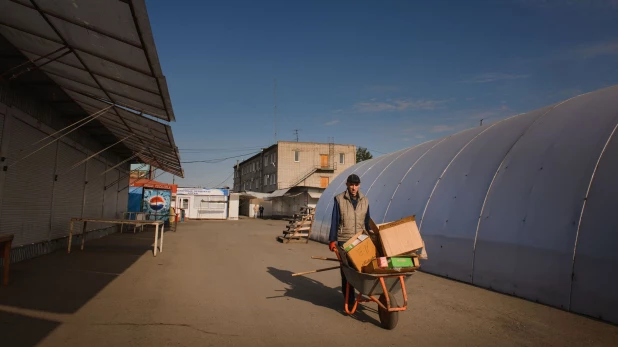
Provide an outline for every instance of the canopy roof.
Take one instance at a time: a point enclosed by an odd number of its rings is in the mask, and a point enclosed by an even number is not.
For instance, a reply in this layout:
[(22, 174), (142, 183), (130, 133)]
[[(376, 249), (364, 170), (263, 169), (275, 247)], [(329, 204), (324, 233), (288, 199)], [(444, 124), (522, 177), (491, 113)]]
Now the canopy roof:
[(108, 107), (105, 113), (85, 128), (100, 135), (108, 134), (108, 142), (112, 143), (129, 136), (115, 151), (124, 150), (123, 157), (135, 156), (139, 160), (181, 177), (183, 173), (170, 126), (159, 121), (175, 121), (168, 89), (158, 58), (144, 0), (125, 0), (91, 1), (83, 0), (63, 1), (11, 0), (0, 3), (0, 34), (24, 56), (13, 56), (10, 65), (5, 58), (0, 72), (5, 73), (7, 67), (24, 66), (30, 70), (23, 79), (18, 68), (2, 78), (9, 79), (13, 77), (20, 83), (36, 87), (38, 93), (47, 101), (54, 102), (57, 109), (64, 115), (68, 114), (79, 119)]

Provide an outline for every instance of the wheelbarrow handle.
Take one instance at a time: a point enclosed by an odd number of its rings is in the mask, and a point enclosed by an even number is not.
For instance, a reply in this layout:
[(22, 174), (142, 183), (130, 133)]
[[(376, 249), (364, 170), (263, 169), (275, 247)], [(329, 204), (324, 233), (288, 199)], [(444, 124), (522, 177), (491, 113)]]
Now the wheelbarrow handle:
[(320, 272), (333, 270), (338, 269), (341, 267), (339, 266), (335, 266), (333, 267), (325, 268), (314, 270), (304, 272), (296, 273), (292, 274), (293, 277), (298, 276), (310, 274)]
[(335, 248), (334, 251), (337, 258), (340, 263), (342, 263), (342, 261), (341, 257), (337, 248)]
[(338, 262), (341, 261), (337, 258), (332, 258), (317, 256), (313, 256), (310, 258), (315, 259), (321, 260), (332, 261)]

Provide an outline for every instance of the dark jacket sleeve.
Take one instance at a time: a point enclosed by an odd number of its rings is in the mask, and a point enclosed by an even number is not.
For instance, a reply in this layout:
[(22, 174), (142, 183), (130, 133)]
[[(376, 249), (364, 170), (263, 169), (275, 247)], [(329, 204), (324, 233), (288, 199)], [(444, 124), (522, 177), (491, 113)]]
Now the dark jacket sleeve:
[(336, 241), (337, 241), (337, 236), (340, 217), (340, 208), (337, 200), (335, 197), (334, 201), (332, 215), (330, 232), (329, 237), (329, 242)]
[(370, 218), (369, 205), (367, 208), (367, 211), (365, 219), (365, 227), (367, 231), (371, 231), (371, 229), (369, 223)]

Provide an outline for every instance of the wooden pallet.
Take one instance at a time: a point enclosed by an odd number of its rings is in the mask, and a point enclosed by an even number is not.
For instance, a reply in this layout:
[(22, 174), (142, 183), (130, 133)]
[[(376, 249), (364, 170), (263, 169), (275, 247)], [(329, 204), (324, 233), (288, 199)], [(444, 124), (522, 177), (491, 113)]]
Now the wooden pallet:
[(301, 208), (301, 213), (295, 214), (293, 218), (289, 220), (286, 230), (283, 230), (283, 236), (278, 236), (277, 239), (280, 242), (284, 243), (297, 242), (308, 243), (314, 219), (314, 209)]

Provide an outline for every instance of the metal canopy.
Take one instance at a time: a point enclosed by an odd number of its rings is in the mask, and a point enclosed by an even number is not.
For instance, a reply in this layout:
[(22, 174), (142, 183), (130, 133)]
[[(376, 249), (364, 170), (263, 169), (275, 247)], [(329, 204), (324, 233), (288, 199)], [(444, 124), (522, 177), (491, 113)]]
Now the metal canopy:
[(252, 199), (254, 198), (259, 199), (263, 199), (267, 198), (270, 194), (269, 193), (265, 193), (250, 191), (244, 191), (239, 193), (240, 198), (247, 198)]
[(267, 200), (270, 200), (275, 198), (284, 196), (292, 187), (288, 188), (286, 188), (273, 191), (275, 192), (270, 193), (268, 197), (267, 196)]
[(110, 105), (115, 106), (97, 120), (118, 139), (133, 135), (123, 144), (140, 160), (178, 176), (184, 176), (170, 127), (155, 120), (175, 121), (168, 89), (158, 59), (144, 0), (120, 0), (98, 1), (75, 0), (70, 1), (7, 0), (0, 3), (0, 33), (30, 61), (29, 67), (42, 71), (85, 111), (91, 114)]
[[(115, 107), (101, 115), (98, 119), (108, 130), (118, 138), (123, 138), (127, 136), (131, 136), (122, 143), (133, 152), (140, 161), (151, 165), (177, 176), (183, 177), (183, 172), (179, 159), (179, 155), (177, 149), (174, 145), (174, 140), (170, 126), (155, 121), (144, 117), (119, 107)], [(76, 102), (91, 114), (105, 107), (104, 105), (94, 104), (91, 99), (89, 104), (86, 100), (80, 100), (78, 95), (68, 94), (76, 99)]]
[(311, 198), (318, 199), (321, 197), (322, 193), (318, 192), (309, 191), (308, 193)]

